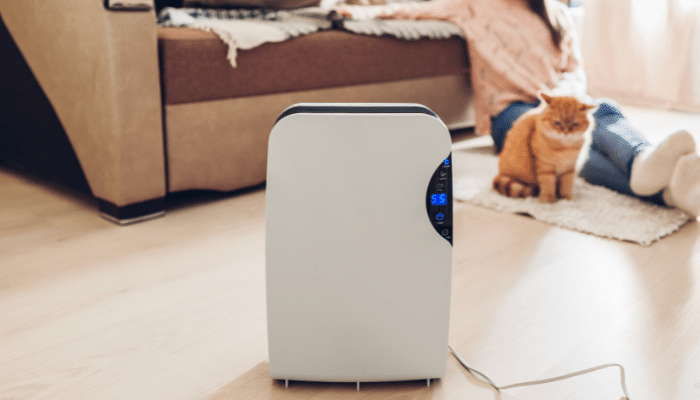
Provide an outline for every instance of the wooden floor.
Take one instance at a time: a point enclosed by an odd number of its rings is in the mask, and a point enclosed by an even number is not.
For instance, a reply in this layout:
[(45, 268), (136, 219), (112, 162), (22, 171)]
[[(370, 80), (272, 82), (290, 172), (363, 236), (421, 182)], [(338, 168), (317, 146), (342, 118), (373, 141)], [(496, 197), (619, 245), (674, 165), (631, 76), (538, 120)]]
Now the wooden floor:
[[(267, 374), (264, 268), (264, 188), (235, 194), (182, 196), (169, 202), (166, 217), (127, 227), (119, 227), (99, 218), (95, 202), (0, 168), (0, 399), (146, 399), (150, 400), (299, 399), (619, 399), (622, 395), (618, 370), (608, 369), (562, 382), (497, 392), (462, 369), (450, 355), (447, 376), (427, 387), (424, 382), (364, 384), (358, 394), (354, 384), (317, 384), (294, 382), (286, 389)], [(700, 226), (696, 221), (647, 248), (556, 228), (534, 220), (458, 203), (455, 207), (455, 237), (450, 342), (470, 364), (502, 384), (557, 375), (613, 361), (624, 365), (633, 400), (700, 400)], [(677, 126), (687, 126), (700, 134), (700, 116), (629, 108), (627, 114), (656, 140)], [(467, 135), (455, 136), (455, 151), (489, 143)]]

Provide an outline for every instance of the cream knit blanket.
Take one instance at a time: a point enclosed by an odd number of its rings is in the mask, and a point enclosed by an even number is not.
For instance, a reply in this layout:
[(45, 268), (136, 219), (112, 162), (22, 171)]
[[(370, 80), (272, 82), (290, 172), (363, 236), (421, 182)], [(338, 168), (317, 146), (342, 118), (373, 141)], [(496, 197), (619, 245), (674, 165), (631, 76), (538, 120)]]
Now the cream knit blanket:
[(343, 20), (341, 24), (341, 28), (354, 33), (379, 36), (384, 35), (390, 35), (400, 39), (413, 40), (424, 38), (437, 39), (441, 39), (448, 38), (452, 36), (464, 37), (464, 32), (459, 26), (451, 22), (440, 20), (410, 20), (388, 19), (377, 19), (376, 17), (382, 13), (391, 11), (405, 3), (400, 1), (393, 1), (387, 5), (373, 6), (348, 6), (352, 11), (353, 18)]
[(326, 30), (332, 28), (332, 21), (327, 18), (318, 18), (316, 9), (301, 9), (293, 11), (278, 11), (257, 9), (249, 10), (225, 10), (165, 7), (158, 15), (158, 25), (162, 27), (187, 27), (217, 34), (228, 47), (227, 58), (233, 67), (236, 67), (236, 56), (239, 49), (245, 50), (254, 48), (268, 42), (280, 42), (298, 36), (312, 33), (321, 30)]
[(255, 9), (251, 10), (223, 10), (188, 8), (176, 8), (166, 7), (158, 14), (158, 25), (162, 27), (186, 27), (215, 33), (228, 45), (227, 58), (235, 68), (238, 49), (251, 49), (269, 42), (278, 42), (299, 36), (333, 28), (341, 29), (360, 34), (371, 35), (388, 35), (407, 40), (426, 38), (440, 39), (452, 36), (463, 36), (463, 32), (457, 25), (444, 21), (424, 21), (377, 20), (373, 17), (381, 11), (383, 7), (363, 7), (368, 10), (354, 20), (337, 20), (331, 10), (318, 7), (279, 11)]

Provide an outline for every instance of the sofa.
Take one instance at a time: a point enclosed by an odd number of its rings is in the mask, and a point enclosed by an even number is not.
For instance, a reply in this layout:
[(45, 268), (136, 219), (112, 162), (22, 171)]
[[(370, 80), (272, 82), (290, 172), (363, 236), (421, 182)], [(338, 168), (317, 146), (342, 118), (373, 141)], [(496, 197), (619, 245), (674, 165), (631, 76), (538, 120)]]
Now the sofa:
[(103, 217), (122, 225), (163, 215), (170, 194), (192, 190), (235, 191), (265, 182), (268, 135), (282, 110), (297, 102), (392, 102), (424, 104), (435, 112), (451, 130), (473, 125), (466, 45), (462, 38), (402, 40), (386, 36), (358, 35), (334, 28), (238, 52), (236, 68), (226, 59), (227, 47), (216, 34), (194, 29), (156, 26), (156, 14), (163, 6), (178, 6), (178, 0), (139, 0), (135, 2), (110, 0), (11, 0), (0, 2), (0, 139), (0, 164), (93, 195)]

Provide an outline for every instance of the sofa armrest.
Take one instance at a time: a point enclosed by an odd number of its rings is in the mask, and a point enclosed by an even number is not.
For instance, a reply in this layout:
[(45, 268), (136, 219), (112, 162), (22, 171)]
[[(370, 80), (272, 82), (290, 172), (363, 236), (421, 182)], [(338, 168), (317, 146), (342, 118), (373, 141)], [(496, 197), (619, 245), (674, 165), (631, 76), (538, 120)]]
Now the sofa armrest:
[(155, 10), (120, 12), (106, 9), (103, 0), (0, 0), (0, 15), (14, 40), (54, 109), (74, 149), (94, 196), (118, 207), (164, 197), (166, 191), (161, 102), (155, 17)]

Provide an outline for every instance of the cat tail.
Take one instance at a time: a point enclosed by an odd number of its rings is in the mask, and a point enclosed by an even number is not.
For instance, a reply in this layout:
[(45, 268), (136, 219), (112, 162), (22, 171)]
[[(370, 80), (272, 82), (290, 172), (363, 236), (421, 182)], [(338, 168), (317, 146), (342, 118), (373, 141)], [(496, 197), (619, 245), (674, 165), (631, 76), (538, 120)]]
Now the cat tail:
[(538, 195), (536, 186), (528, 185), (509, 176), (501, 174), (499, 174), (494, 178), (493, 185), (494, 189), (501, 194), (508, 197), (523, 198), (533, 196), (534, 197)]

